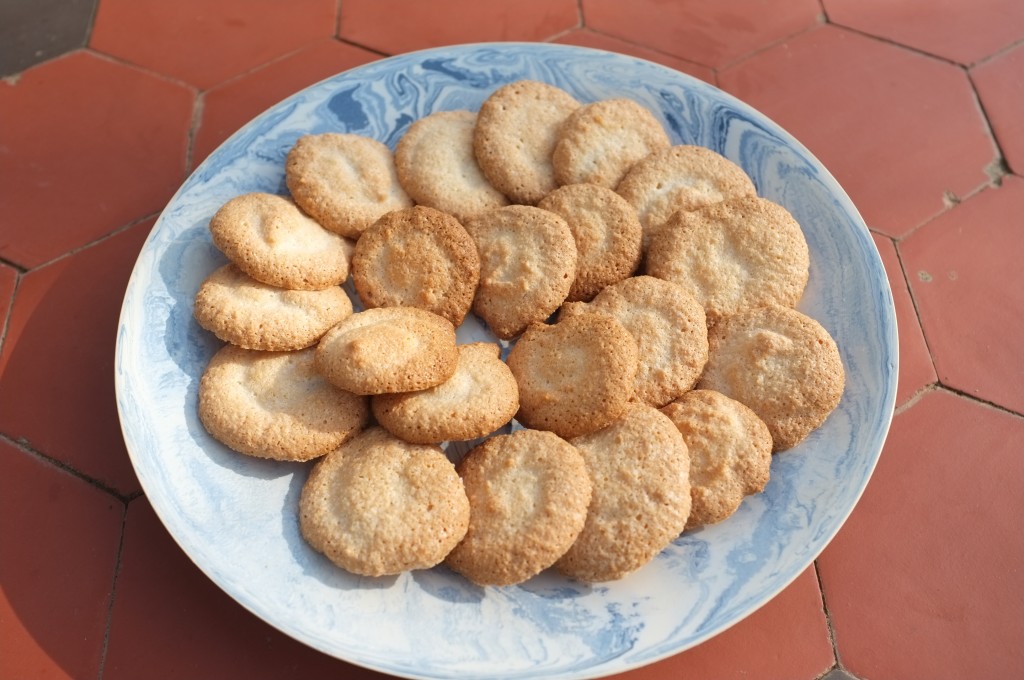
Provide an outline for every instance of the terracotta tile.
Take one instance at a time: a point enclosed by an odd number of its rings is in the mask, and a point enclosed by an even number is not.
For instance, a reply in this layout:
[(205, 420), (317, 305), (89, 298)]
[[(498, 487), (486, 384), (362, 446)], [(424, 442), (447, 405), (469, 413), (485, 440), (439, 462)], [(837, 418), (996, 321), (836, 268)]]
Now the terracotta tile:
[(1024, 88), (1024, 44), (973, 69), (970, 74), (974, 82), (983, 107), (1009, 167), (1019, 175), (1024, 173)]
[(360, 669), (320, 653), (280, 633), (241, 607), (203, 574), (171, 539), (143, 497), (129, 504), (123, 555), (111, 623), (108, 651), (104, 668), (104, 680), (147, 678), (246, 678), (250, 680), (289, 678), (337, 677), (349, 680), (382, 679), (388, 676)]
[(1024, 4), (1016, 0), (978, 0), (968, 3), (956, 0), (839, 0), (822, 0), (830, 22), (848, 27), (963, 64), (969, 65), (1024, 37)]
[(213, 3), (202, 0), (179, 0), (171, 3), (160, 0), (104, 0), (100, 4), (90, 42), (94, 49), (191, 84), (201, 89), (206, 89), (278, 57), (335, 34), (336, 0), (295, 0), (285, 3), (268, 0), (223, 0)]
[(98, 674), (121, 533), (124, 507), (117, 499), (0, 439), (0, 626), (0, 678), (94, 678)]
[(1024, 583), (1019, 566), (1024, 563), (1024, 541), (1020, 540), (1019, 518), (1024, 514), (1024, 466), (1019, 443), (1024, 440), (1024, 419), (937, 389), (895, 417), (884, 451), (862, 499), (841, 531), (819, 559), (819, 568), (842, 665), (859, 677), (933, 680), (937, 678), (1024, 678), (1024, 656), (1018, 652), (1024, 632), (1020, 603), (1024, 601)]
[(224, 140), (249, 120), (282, 99), (325, 78), (379, 58), (375, 53), (331, 39), (319, 43), (208, 91), (203, 96), (202, 120), (195, 138), (192, 158), (194, 164), (198, 164)]
[(716, 82), (713, 69), (661, 52), (628, 42), (584, 28), (573, 30), (557, 38), (554, 42), (593, 48), (625, 54), (655, 62), (695, 77), (712, 84)]
[(88, 37), (97, 0), (36, 0), (32, 2), (19, 2), (9, 0), (0, 2), (0, 44), (5, 46), (0, 52), (0, 77), (15, 74), (31, 66), (84, 46)]
[(36, 266), (161, 208), (183, 180), (188, 132), (191, 122), (193, 94), (184, 87), (82, 50), (29, 70), (14, 82), (0, 82), (0, 110), (3, 114), (0, 137), (6, 167), (17, 167), (19, 172), (5, 172), (0, 191), (5, 223), (18, 226), (0, 239), (0, 256), (27, 267)]
[(899, 373), (896, 402), (897, 406), (904, 403), (917, 392), (926, 386), (934, 383), (938, 380), (897, 253), (896, 248), (891, 239), (873, 233), (873, 238), (881, 256), (893, 294), (899, 338)]
[(18, 273), (15, 269), (0, 263), (0, 350), (2, 350), (3, 339), (7, 320), (13, 299), (17, 283)]
[(1020, 216), (1024, 212), (1024, 179), (1008, 175), (999, 189), (986, 189), (915, 232), (899, 245), (940, 382), (1024, 414), (1024, 364), (1021, 351), (1024, 343), (1024, 280), (1019, 270), (1024, 253)]
[(796, 136), (829, 168), (853, 199), (870, 227), (897, 237), (942, 211), (946, 192), (963, 197), (987, 182), (985, 170), (997, 155), (965, 73), (957, 67), (890, 44), (827, 25), (765, 51), (734, 67), (719, 73), (719, 85), (765, 113)]
[(626, 3), (619, 0), (582, 0), (584, 24), (591, 29), (711, 67), (722, 67), (764, 47), (814, 26), (821, 20), (821, 8), (816, 0), (791, 0), (769, 3), (758, 0), (734, 0), (725, 4), (714, 0), (696, 0), (668, 3), (663, 0), (642, 0)]
[(119, 491), (129, 493), (139, 488), (125, 448), (116, 411), (113, 380), (115, 339), (121, 303), (131, 269), (153, 221), (145, 222), (73, 255), (23, 275), (17, 291), (0, 360), (0, 431), (14, 439), (25, 439), (30, 446)]
[(430, 47), (461, 43), (500, 41), (538, 41), (548, 39), (581, 23), (576, 0), (492, 0), (485, 2), (470, 0), (437, 0), (427, 3), (414, 0), (346, 0), (340, 4), (339, 37), (355, 43), (390, 55)]

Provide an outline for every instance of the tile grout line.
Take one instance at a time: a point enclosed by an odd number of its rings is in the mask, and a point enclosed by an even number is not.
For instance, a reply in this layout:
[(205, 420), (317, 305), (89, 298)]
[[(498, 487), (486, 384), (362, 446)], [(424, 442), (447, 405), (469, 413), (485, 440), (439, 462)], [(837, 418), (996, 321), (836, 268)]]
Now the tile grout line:
[(990, 177), (989, 186), (999, 187), (1002, 183), (1002, 178), (1011, 173), (1003, 147), (997, 135), (994, 127), (969, 69), (965, 69), (965, 75), (978, 110), (984, 123), (986, 131), (991, 139), (995, 153), (995, 157), (983, 171)]
[(122, 502), (122, 520), (120, 538), (116, 556), (111, 585), (110, 596), (106, 614), (106, 618), (98, 668), (97, 680), (102, 680), (105, 670), (105, 666), (108, 652), (113, 612), (117, 591), (125, 545), (127, 516), (129, 502)]
[(992, 53), (981, 58), (967, 66), (968, 70), (972, 70), (977, 67), (982, 66), (994, 60), (1019, 47), (1024, 46), (1024, 37), (1014, 41), (998, 49)]
[(968, 66), (953, 59), (929, 52), (923, 49), (902, 43), (890, 38), (873, 34), (861, 29), (843, 24), (830, 21), (830, 24), (844, 31), (897, 48), (907, 51), (921, 57), (932, 59), (953, 66), (962, 70), (966, 70)]
[(194, 170), (194, 160), (196, 139), (200, 131), (205, 104), (205, 97), (206, 91), (198, 91), (193, 101), (190, 123), (186, 141), (185, 159), (185, 169), (183, 181), (184, 183)]
[(1018, 412), (1012, 409), (968, 392), (959, 388), (954, 387), (945, 384), (940, 381), (935, 388), (943, 390), (949, 393), (969, 400), (1007, 415), (1024, 420), (1024, 413)]
[(585, 24), (579, 27), (591, 33), (616, 40), (625, 44), (651, 52), (669, 58), (690, 64), (696, 67), (709, 69), (717, 80), (718, 69), (692, 60), (668, 53), (662, 50), (595, 29)]
[(715, 67), (716, 74), (728, 70), (732, 69), (745, 62), (767, 51), (785, 44), (794, 39), (810, 33), (831, 24), (828, 20), (827, 16), (819, 15), (813, 23), (793, 33), (761, 46), (750, 52), (723, 64)]
[(140, 217), (133, 219), (86, 243), (79, 245), (32, 268), (30, 271), (34, 271), (55, 264), (60, 261), (100, 244), (150, 219), (158, 217), (162, 213), (163, 207), (155, 212), (146, 214)]
[(834, 664), (827, 672), (831, 672), (834, 668), (842, 668), (831, 614), (828, 605), (817, 559), (815, 559), (813, 564), (822, 604), (822, 608), (825, 616), (826, 626), (829, 640), (833, 654)]
[(0, 356), (2, 356), (7, 334), (11, 323), (11, 318), (14, 306), (14, 302), (21, 284), (24, 272), (20, 271), (16, 271), (14, 286), (3, 317), (5, 321), (0, 329)]
[(931, 366), (936, 377), (936, 381), (939, 381), (938, 371), (935, 361), (933, 351), (924, 328), (924, 323), (919, 308), (918, 302), (915, 296), (908, 271), (899, 248), (898, 241), (891, 237), (883, 236), (889, 240), (893, 247), (904, 283), (911, 301), (918, 327), (925, 344)]

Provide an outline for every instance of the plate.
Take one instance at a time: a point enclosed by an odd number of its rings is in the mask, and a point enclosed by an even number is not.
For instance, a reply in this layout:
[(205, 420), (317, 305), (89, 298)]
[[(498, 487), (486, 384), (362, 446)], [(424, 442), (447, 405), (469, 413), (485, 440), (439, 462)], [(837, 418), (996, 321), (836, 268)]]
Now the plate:
[[(166, 207), (143, 246), (126, 291), (118, 331), (115, 371), (117, 401), (125, 442), (144, 492), (168, 531), (203, 572), (244, 607), (293, 638), (347, 662), (404, 677), (591, 678), (636, 668), (701, 643), (755, 611), (800, 574), (835, 535), (861, 494), (876, 463), (892, 417), (897, 373), (897, 337), (892, 297), (877, 250), (853, 204), (827, 170), (793, 137), (749, 106), (703, 82), (644, 60), (596, 50), (559, 45), (502, 43), (449, 47), (396, 56), (343, 73), (290, 97), (247, 124), (199, 166)], [(437, 110), (476, 109), (498, 85), (525, 78), (553, 83), (584, 102), (625, 95), (652, 109), (676, 143), (706, 145), (738, 163), (751, 175), (759, 194), (786, 206), (803, 226), (811, 254), (810, 282), (799, 308), (821, 322), (837, 340), (847, 373), (847, 387), (837, 411), (799, 447), (774, 457), (765, 493), (748, 498), (735, 516), (718, 525), (683, 535), (651, 563), (624, 580), (590, 587), (547, 572), (515, 588), (477, 588), (442, 566), (388, 578), (364, 578), (347, 574), (310, 549), (299, 536), (296, 507), (308, 466), (257, 460), (231, 452), (209, 437), (196, 416), (198, 379), (220, 342), (193, 322), (192, 301), (201, 281), (225, 259), (211, 243), (207, 223), (221, 203), (250, 190), (284, 193), (284, 155), (301, 134), (340, 130), (374, 137), (393, 147), (412, 121)]]

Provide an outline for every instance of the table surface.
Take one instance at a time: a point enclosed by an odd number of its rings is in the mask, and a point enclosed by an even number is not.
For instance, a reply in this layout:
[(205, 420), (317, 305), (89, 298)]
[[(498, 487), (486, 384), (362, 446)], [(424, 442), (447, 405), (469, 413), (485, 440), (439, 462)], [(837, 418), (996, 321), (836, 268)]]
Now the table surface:
[(384, 677), (320, 654), (279, 633), (237, 605), (192, 565), (158, 522), (133, 473), (120, 432), (113, 396), (114, 340), (121, 299), (137, 254), (162, 207), (194, 167), (239, 126), (278, 100), (329, 75), (390, 55), (443, 44), (504, 40), (557, 42), (602, 48), (650, 59), (708, 81), (750, 103), (794, 134), (830, 169), (861, 211), (874, 237), (893, 288), (900, 333), (900, 371), (896, 415), (876, 473), (848, 522), (816, 562), (765, 607), (699, 647), (618, 678), (983, 678), (1024, 676), (1024, 544), (1018, 526), (1024, 500), (1024, 274), (1024, 2), (1002, 0), (934, 5), (930, 0), (708, 1), (522, 0), (416, 2), (397, 0), (296, 0), (292, 2), (97, 0), (74, 3), (5, 3), (0, 9), (0, 471), (0, 677), (20, 678)]

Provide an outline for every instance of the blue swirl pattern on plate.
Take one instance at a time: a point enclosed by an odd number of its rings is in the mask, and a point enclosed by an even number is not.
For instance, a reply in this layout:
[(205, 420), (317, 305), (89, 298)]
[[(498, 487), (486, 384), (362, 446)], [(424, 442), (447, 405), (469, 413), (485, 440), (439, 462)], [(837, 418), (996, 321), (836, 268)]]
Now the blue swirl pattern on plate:
[[(585, 678), (620, 672), (686, 649), (729, 627), (768, 601), (807, 567), (841, 526), (866, 486), (891, 421), (896, 384), (897, 340), (892, 298), (877, 251), (857, 211), (834, 179), (802, 145), (758, 112), (709, 85), (644, 60), (582, 48), (543, 44), (484, 44), (437, 49), (390, 58), (335, 76), (287, 99), (243, 127), (198, 168), (170, 202), (141, 251), (123, 302), (116, 356), (117, 401), (127, 448), (149, 501), (180, 546), (211, 579), (249, 610), (294, 638), (349, 662), (406, 677)], [(333, 130), (369, 135), (393, 147), (412, 121), (436, 110), (475, 109), (499, 85), (523, 78), (552, 82), (583, 101), (630, 96), (656, 113), (675, 142), (708, 146), (738, 163), (750, 174), (760, 194), (786, 206), (802, 225), (811, 251), (811, 281), (799, 308), (822, 322), (837, 340), (847, 372), (847, 387), (838, 410), (804, 444), (774, 459), (766, 491), (745, 501), (737, 514), (721, 524), (682, 536), (648, 566), (621, 581), (587, 587), (547, 572), (518, 587), (479, 589), (443, 567), (381, 579), (360, 578), (339, 570), (305, 545), (299, 533), (295, 507), (308, 467), (250, 459), (227, 450), (208, 436), (195, 415), (198, 379), (219, 343), (192, 320), (192, 300), (203, 278), (225, 259), (211, 244), (206, 223), (219, 206), (232, 197), (251, 190), (284, 193), (283, 166), (286, 153), (300, 135)], [(476, 324), (459, 333), (463, 342), (486, 332)]]

